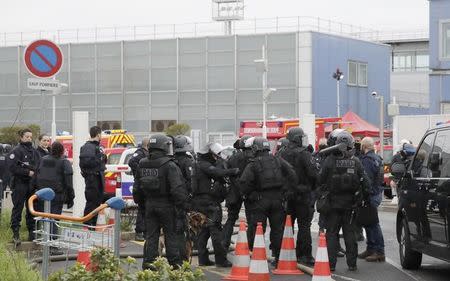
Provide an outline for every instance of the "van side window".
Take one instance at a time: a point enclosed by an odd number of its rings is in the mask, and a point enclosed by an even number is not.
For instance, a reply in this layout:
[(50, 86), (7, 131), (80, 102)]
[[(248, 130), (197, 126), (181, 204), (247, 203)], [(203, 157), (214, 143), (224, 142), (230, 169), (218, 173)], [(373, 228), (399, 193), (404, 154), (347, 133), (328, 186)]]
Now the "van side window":
[(428, 168), (428, 162), (432, 147), (434, 139), (435, 134), (431, 133), (425, 137), (423, 141), (418, 149), (412, 165), (412, 169), (415, 177), (428, 177), (430, 176)]
[(450, 130), (446, 130), (444, 131), (439, 131), (437, 134), (435, 143), (433, 149), (432, 153), (440, 153), (440, 154), (442, 158), (441, 163), (439, 167), (439, 171), (434, 175), (432, 176), (437, 177), (442, 177), (446, 178), (450, 177)]

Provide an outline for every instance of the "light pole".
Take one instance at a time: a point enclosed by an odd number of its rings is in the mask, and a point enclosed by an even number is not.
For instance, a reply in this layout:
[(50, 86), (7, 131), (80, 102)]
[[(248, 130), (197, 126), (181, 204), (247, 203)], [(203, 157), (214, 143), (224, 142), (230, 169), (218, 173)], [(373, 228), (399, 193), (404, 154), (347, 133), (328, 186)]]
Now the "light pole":
[(383, 157), (384, 157), (384, 96), (379, 94), (375, 91), (371, 93), (372, 96), (379, 101), (379, 112), (380, 124), (379, 130), (380, 148), (380, 156)]
[(254, 60), (254, 62), (256, 66), (257, 72), (262, 74), (262, 82), (263, 104), (263, 116), (262, 137), (267, 138), (266, 114), (267, 102), (269, 98), (272, 93), (276, 92), (276, 89), (272, 88), (267, 88), (267, 82), (268, 62), (266, 56), (266, 52), (264, 44), (262, 47), (262, 59)]
[(341, 116), (340, 111), (340, 79), (341, 81), (344, 77), (343, 73), (337, 68), (336, 72), (335, 73), (334, 72), (332, 77), (337, 80), (337, 87), (336, 91), (337, 97), (337, 117), (339, 117)]

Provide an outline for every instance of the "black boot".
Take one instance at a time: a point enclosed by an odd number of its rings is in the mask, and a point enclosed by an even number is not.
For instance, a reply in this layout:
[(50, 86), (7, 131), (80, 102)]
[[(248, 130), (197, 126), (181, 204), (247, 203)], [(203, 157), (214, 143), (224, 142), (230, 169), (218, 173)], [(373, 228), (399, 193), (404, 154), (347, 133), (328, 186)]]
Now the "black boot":
[(13, 242), (15, 246), (16, 247), (17, 247), (21, 244), (20, 235), (18, 230), (13, 230)]
[(33, 231), (29, 231), (28, 240), (28, 241), (32, 242), (31, 241), (35, 240), (35, 233)]
[(141, 232), (136, 232), (135, 237), (135, 241), (137, 241), (141, 242), (145, 241), (144, 234)]

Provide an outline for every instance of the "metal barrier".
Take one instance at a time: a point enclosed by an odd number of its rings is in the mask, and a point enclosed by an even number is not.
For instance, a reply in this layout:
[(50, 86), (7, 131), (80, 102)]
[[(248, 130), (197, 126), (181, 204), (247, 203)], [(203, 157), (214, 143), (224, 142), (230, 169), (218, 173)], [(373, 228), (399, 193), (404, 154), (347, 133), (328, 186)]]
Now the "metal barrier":
[[(28, 206), (31, 214), (35, 216), (36, 224), (36, 231), (35, 229), (36, 238), (34, 242), (43, 246), (42, 272), (42, 276), (44, 280), (48, 279), (50, 247), (62, 249), (66, 249), (66, 256), (68, 256), (68, 249), (82, 251), (92, 250), (95, 247), (100, 247), (113, 248), (115, 257), (120, 257), (120, 212), (125, 207), (125, 203), (122, 199), (115, 197), (110, 199), (104, 204), (102, 204), (90, 213), (83, 217), (74, 217), (50, 213), (51, 207), (51, 202), (55, 196), (54, 191), (50, 188), (45, 188), (38, 191), (28, 199)], [(115, 223), (99, 227), (82, 224), (84, 222), (90, 220), (101, 211), (109, 207), (115, 211)], [(34, 203), (38, 200), (44, 200), (44, 212), (39, 212), (34, 209)]]

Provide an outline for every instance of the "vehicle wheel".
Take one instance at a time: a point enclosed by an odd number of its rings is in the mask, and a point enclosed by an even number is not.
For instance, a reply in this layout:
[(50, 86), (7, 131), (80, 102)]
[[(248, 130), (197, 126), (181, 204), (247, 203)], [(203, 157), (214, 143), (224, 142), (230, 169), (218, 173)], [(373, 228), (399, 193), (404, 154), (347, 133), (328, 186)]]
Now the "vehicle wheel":
[(408, 269), (412, 270), (417, 269), (420, 267), (422, 260), (422, 253), (416, 251), (411, 248), (411, 244), (408, 225), (406, 219), (402, 219), (402, 223), (400, 235), (399, 251), (401, 264), (404, 269)]

